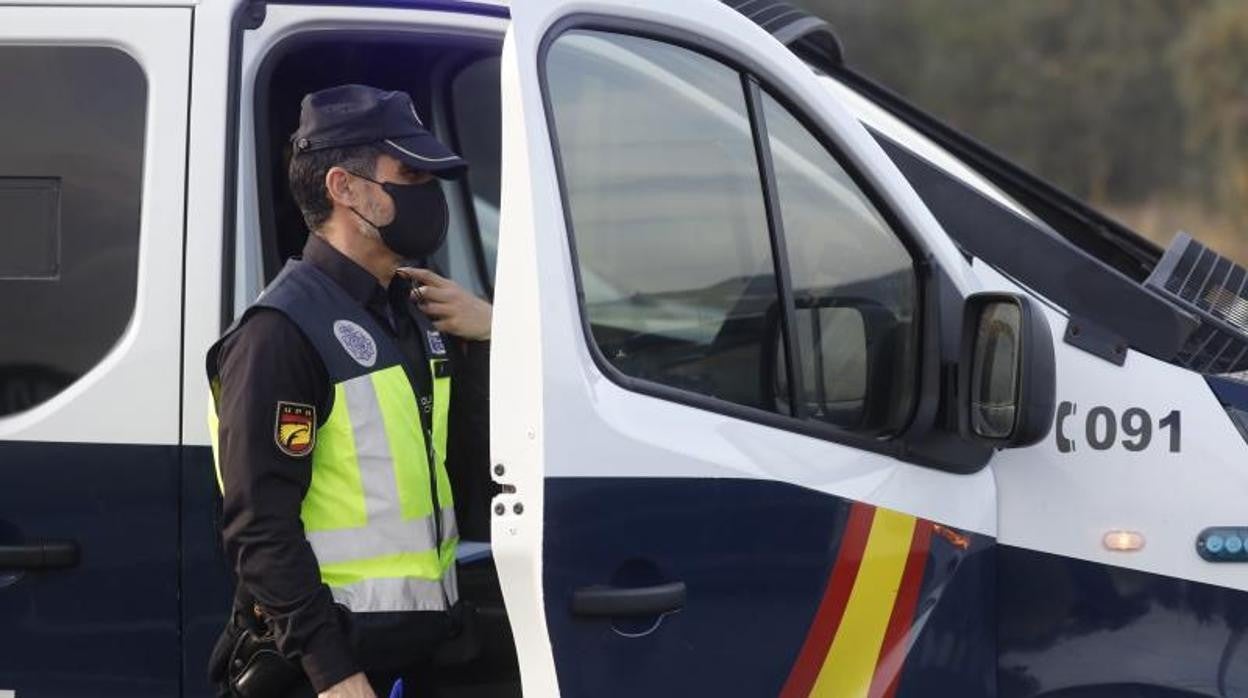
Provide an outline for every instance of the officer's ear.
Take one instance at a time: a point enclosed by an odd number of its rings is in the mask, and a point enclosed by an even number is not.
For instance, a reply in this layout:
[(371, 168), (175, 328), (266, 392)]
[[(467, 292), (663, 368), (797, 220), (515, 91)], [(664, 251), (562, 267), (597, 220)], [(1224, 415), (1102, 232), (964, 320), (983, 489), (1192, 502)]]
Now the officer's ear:
[(345, 206), (358, 206), (357, 198), (360, 194), (360, 184), (359, 179), (340, 166), (333, 166), (325, 173), (325, 189), (331, 202)]

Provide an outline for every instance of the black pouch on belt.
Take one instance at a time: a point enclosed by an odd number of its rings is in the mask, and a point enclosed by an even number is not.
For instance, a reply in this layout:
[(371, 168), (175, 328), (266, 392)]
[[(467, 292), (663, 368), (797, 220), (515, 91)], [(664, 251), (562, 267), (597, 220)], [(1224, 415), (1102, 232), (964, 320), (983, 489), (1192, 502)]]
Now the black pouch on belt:
[(285, 695), (303, 676), (301, 667), (287, 659), (277, 648), (275, 640), (271, 635), (258, 636), (245, 628), (240, 637), (230, 665), (230, 687), (239, 698), (262, 698)]
[(245, 613), (235, 613), (213, 651), (209, 669), (211, 679), (223, 687), (222, 695), (231, 698), (266, 698), (285, 695), (303, 676), (302, 667), (289, 660), (278, 650), (275, 638), (258, 618), (247, 618)]

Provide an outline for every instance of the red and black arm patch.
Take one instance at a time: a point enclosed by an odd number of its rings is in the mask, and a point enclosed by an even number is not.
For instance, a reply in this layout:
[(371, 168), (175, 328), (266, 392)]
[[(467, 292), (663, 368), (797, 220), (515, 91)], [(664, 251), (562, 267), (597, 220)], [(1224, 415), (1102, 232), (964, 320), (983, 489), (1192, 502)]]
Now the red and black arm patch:
[(279, 450), (286, 455), (294, 457), (302, 457), (311, 453), (315, 444), (316, 418), (315, 407), (305, 404), (279, 401), (276, 406), (274, 440)]

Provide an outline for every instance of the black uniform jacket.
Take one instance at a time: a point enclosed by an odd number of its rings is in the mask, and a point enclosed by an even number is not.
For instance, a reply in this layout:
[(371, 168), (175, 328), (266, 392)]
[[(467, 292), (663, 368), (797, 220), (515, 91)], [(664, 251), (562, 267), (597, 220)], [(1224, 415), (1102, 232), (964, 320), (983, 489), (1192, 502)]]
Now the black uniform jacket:
[[(301, 663), (315, 689), (321, 691), (360, 670), (386, 669), (420, 661), (421, 648), (432, 648), (445, 628), (445, 613), (375, 613), (351, 615), (334, 603), (328, 587), (321, 582), (317, 561), (304, 533), (300, 518), (301, 502), (310, 485), (312, 458), (288, 456), (275, 443), (275, 412), (279, 402), (315, 405), (318, 428), (332, 409), (333, 390), (319, 355), (293, 322), (277, 311), (257, 308), (223, 344), (219, 354), (220, 463), (225, 484), (222, 527), (225, 554), (239, 581), (236, 610), (259, 606), (277, 632), (279, 649)], [(463, 539), (485, 540), (488, 535), (488, 343), (447, 341), (453, 381), (448, 434), (447, 462)], [(324, 272), (371, 313), (397, 339), (406, 358), (407, 373), (418, 396), (429, 396), (431, 381), (420, 330), (410, 314), (421, 312), (407, 300), (411, 283), (398, 277), (384, 289), (373, 275), (316, 235), (310, 235), (302, 258)]]

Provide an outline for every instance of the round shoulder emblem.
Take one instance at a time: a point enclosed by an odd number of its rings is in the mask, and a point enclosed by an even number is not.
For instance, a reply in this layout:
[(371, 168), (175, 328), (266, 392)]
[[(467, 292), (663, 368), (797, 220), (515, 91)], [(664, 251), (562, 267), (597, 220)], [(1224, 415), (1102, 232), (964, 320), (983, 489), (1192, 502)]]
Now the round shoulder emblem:
[(336, 337), (350, 357), (364, 367), (371, 367), (375, 364), (377, 357), (377, 348), (374, 340), (368, 332), (358, 324), (348, 320), (343, 319), (333, 322), (333, 330)]

